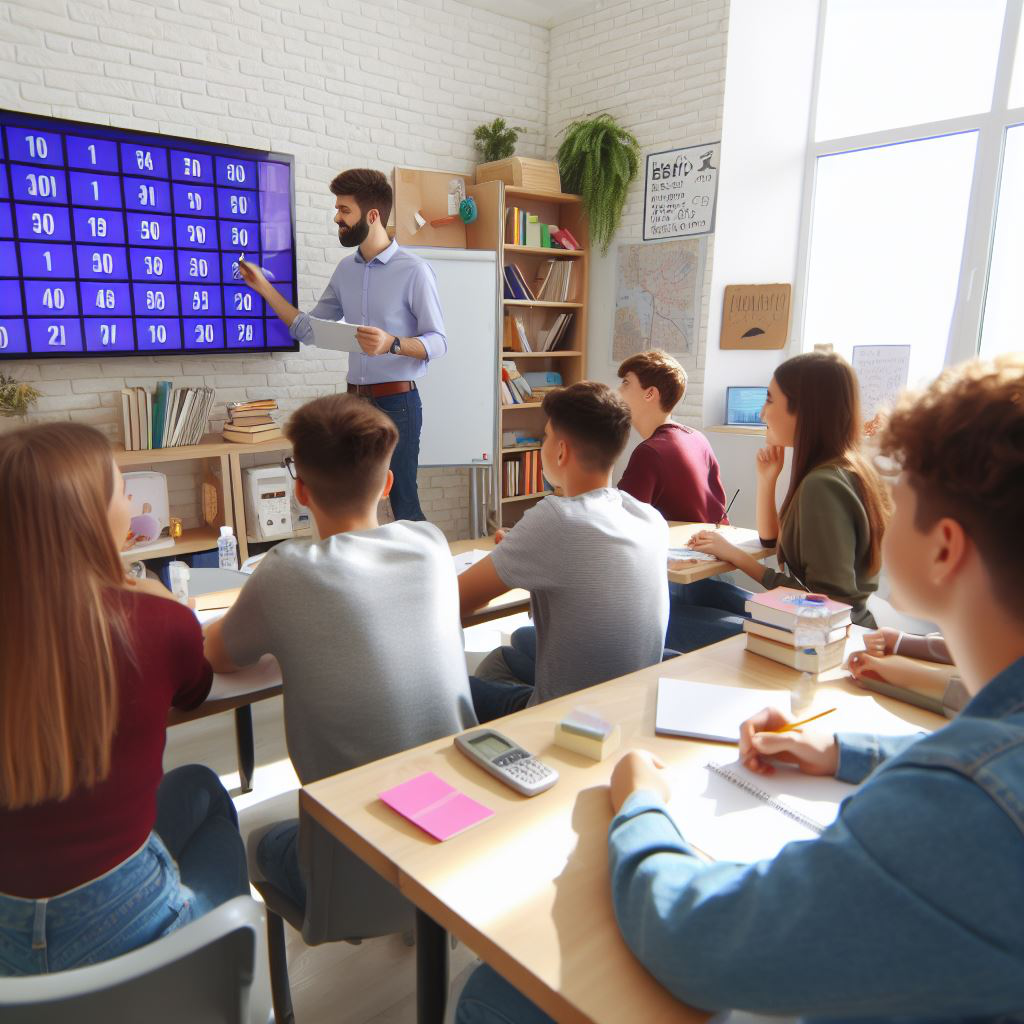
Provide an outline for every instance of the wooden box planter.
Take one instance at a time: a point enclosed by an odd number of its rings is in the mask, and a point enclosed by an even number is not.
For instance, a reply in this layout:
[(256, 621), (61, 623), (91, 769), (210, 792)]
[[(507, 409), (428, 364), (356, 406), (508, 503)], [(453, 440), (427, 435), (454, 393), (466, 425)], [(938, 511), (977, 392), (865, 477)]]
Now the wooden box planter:
[(476, 167), (476, 184), (493, 180), (500, 180), (509, 185), (525, 188), (535, 192), (546, 192), (557, 193), (561, 192), (560, 177), (557, 162), (517, 157), (511, 157), (506, 159), (481, 164)]

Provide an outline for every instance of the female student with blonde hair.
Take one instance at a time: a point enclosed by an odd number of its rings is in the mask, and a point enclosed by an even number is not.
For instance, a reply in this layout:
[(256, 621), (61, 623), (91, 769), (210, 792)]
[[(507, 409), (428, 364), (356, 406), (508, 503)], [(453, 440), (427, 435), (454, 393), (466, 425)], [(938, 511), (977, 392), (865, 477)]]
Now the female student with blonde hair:
[(67, 422), (28, 427), (0, 439), (0, 821), (0, 974), (17, 975), (56, 971), (108, 959), (166, 934), (223, 900), (248, 891), (244, 851), (232, 802), (215, 775), (201, 765), (179, 768), (161, 779), (168, 708), (193, 708), (207, 697), (212, 679), (196, 617), (161, 588), (129, 583), (118, 551), (128, 534), (131, 511), (107, 440), (92, 428)]
[[(816, 592), (852, 605), (854, 623), (874, 628), (875, 622), (865, 603), (876, 587), (881, 558), (881, 542), (891, 506), (890, 496), (876, 471), (860, 451), (861, 416), (858, 384), (852, 367), (838, 355), (814, 352), (793, 357), (776, 368), (761, 417), (766, 426), (766, 445), (757, 452), (757, 528), (764, 546), (777, 546), (780, 570), (769, 569), (714, 531), (704, 531), (693, 538), (690, 545), (729, 562), (769, 590), (781, 586)], [(789, 487), (780, 509), (776, 507), (776, 485), (782, 470), (785, 447), (794, 448)]]

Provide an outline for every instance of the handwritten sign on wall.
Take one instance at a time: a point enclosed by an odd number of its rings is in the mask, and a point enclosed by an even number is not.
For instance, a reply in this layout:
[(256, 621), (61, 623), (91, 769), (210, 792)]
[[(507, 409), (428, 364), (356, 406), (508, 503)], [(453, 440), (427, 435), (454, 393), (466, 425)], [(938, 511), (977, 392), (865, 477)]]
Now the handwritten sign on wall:
[(720, 148), (719, 141), (702, 145), (647, 154), (646, 160), (643, 239), (647, 241), (711, 233), (714, 229)]
[(791, 285), (787, 283), (758, 285), (727, 285), (724, 292), (720, 342), (721, 349), (782, 349), (788, 340), (791, 306)]
[(910, 363), (911, 345), (862, 345), (852, 347), (852, 365), (858, 377), (863, 416), (870, 421), (883, 407), (890, 405), (907, 385)]

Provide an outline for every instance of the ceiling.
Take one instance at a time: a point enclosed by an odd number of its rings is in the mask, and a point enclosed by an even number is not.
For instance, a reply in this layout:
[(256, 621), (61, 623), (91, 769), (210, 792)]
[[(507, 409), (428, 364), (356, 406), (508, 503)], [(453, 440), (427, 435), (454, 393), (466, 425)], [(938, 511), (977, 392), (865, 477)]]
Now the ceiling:
[(521, 20), (539, 26), (549, 28), (578, 15), (597, 8), (600, 4), (599, 0), (515, 0), (511, 4), (506, 0), (462, 0), (468, 5)]

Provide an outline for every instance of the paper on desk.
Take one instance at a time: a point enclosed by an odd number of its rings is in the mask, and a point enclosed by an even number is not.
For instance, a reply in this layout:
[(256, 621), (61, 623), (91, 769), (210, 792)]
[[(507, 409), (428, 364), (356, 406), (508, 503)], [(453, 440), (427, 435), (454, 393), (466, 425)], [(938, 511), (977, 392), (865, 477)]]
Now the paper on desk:
[(717, 556), (688, 547), (674, 547), (668, 549), (668, 560), (670, 564), (677, 561), (718, 561)]
[(452, 556), (455, 567), (456, 574), (460, 575), (473, 565), (488, 555), (489, 551), (478, 549), (472, 549)]
[(338, 322), (309, 317), (309, 321), (313, 327), (314, 337), (313, 343), (316, 347), (352, 353), (359, 353), (363, 351), (356, 339), (356, 331), (360, 325), (350, 324), (342, 321)]

